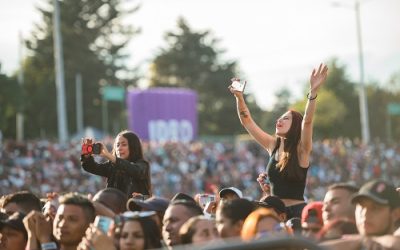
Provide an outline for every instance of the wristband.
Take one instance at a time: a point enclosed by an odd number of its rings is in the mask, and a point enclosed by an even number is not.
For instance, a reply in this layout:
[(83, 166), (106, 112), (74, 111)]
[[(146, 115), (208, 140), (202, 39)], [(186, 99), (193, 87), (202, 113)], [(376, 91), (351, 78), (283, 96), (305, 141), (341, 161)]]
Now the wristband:
[(307, 99), (310, 100), (315, 100), (316, 99), (318, 95), (316, 93), (315, 97), (310, 97), (310, 93), (307, 93)]
[(58, 248), (55, 242), (49, 242), (45, 243), (42, 243), (41, 245), (41, 249), (44, 250), (57, 250)]

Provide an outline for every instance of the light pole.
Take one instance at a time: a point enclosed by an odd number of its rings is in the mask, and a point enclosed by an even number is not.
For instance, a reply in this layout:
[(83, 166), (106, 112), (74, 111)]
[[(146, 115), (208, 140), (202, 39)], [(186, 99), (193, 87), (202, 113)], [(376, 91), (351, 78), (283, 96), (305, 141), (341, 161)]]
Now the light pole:
[[(362, 36), (361, 28), (360, 9), (360, 0), (355, 0), (354, 6), (351, 7), (355, 10), (356, 23), (358, 52), (359, 62), (359, 71), (360, 75), (359, 86), (359, 98), (360, 120), (361, 125), (362, 139), (363, 143), (367, 144), (370, 140), (369, 118), (368, 113), (367, 98), (365, 93), (364, 72), (364, 61), (363, 57)], [(342, 4), (334, 3), (335, 7), (343, 6)]]
[(66, 108), (65, 94), (64, 73), (63, 54), (62, 37), (60, 27), (60, 16), (59, 9), (58, 0), (53, 0), (54, 9), (53, 18), (53, 24), (54, 46), (55, 69), (56, 79), (57, 105), (58, 129), (58, 134), (59, 140), (61, 144), (67, 144), (68, 134)]

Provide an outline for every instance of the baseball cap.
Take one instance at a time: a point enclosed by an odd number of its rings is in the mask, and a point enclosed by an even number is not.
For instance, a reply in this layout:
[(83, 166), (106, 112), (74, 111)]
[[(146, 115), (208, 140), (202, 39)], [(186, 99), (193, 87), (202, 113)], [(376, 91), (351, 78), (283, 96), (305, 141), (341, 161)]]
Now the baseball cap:
[(395, 187), (392, 185), (382, 180), (374, 180), (368, 182), (361, 187), (358, 193), (354, 194), (352, 199), (352, 203), (357, 203), (363, 198), (368, 198), (379, 204), (391, 206), (389, 207), (394, 208), (400, 207), (400, 196)]
[(25, 228), (23, 223), (23, 219), (25, 216), (25, 214), (18, 212), (16, 212), (12, 214), (12, 215), (5, 219), (0, 221), (0, 229), (1, 229), (6, 226), (10, 227), (18, 231), (23, 232), (25, 236), (27, 236), (27, 232)]
[(282, 213), (286, 213), (286, 207), (282, 200), (279, 197), (275, 196), (268, 196), (264, 197), (257, 202), (257, 205), (269, 208), (273, 208), (274, 210), (280, 214)]
[(191, 201), (196, 203), (196, 202), (193, 197), (187, 194), (179, 192), (179, 193), (176, 194), (172, 197), (171, 202), (177, 200), (184, 200)]
[(306, 227), (307, 224), (317, 224), (322, 226), (323, 225), (322, 212), (323, 202), (319, 201), (315, 201), (308, 204), (303, 208), (301, 216), (301, 222), (303, 227)]
[(127, 209), (133, 211), (139, 211), (143, 209), (143, 208), (150, 211), (165, 212), (169, 204), (169, 200), (159, 197), (157, 197), (153, 196), (143, 201), (143, 200), (132, 198), (127, 201)]
[(241, 191), (235, 187), (226, 187), (228, 188), (224, 188), (220, 190), (219, 194), (220, 198), (222, 198), (228, 193), (232, 193), (232, 192), (236, 194), (239, 198), (243, 198), (243, 195)]

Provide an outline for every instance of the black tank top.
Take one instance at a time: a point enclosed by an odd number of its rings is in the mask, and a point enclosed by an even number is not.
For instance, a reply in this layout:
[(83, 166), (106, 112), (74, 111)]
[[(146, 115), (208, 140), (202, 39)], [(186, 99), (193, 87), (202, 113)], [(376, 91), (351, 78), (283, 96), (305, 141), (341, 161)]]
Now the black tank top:
[(293, 166), (286, 166), (286, 168), (292, 167), (296, 168), (300, 168), (301, 175), (298, 180), (289, 180), (287, 176), (284, 175), (283, 170), (281, 173), (277, 166), (278, 162), (275, 158), (276, 153), (279, 147), (280, 141), (278, 141), (276, 146), (272, 153), (267, 166), (266, 169), (270, 181), (271, 195), (277, 196), (282, 199), (287, 199), (304, 200), (304, 193), (308, 168), (304, 168), (299, 165), (298, 162)]

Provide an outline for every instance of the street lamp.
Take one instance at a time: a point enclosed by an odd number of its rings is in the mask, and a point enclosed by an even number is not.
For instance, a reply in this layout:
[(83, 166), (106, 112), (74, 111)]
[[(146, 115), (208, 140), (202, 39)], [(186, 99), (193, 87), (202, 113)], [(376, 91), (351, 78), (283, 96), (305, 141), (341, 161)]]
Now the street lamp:
[[(370, 140), (369, 118), (368, 113), (367, 98), (365, 93), (364, 74), (364, 61), (363, 57), (362, 36), (361, 30), (360, 7), (360, 0), (355, 0), (353, 8), (355, 12), (356, 20), (357, 37), (359, 64), (360, 75), (359, 86), (359, 98), (360, 118), (362, 134), (362, 139), (363, 143), (367, 144)], [(332, 4), (336, 7), (343, 7), (343, 5), (338, 3)]]

